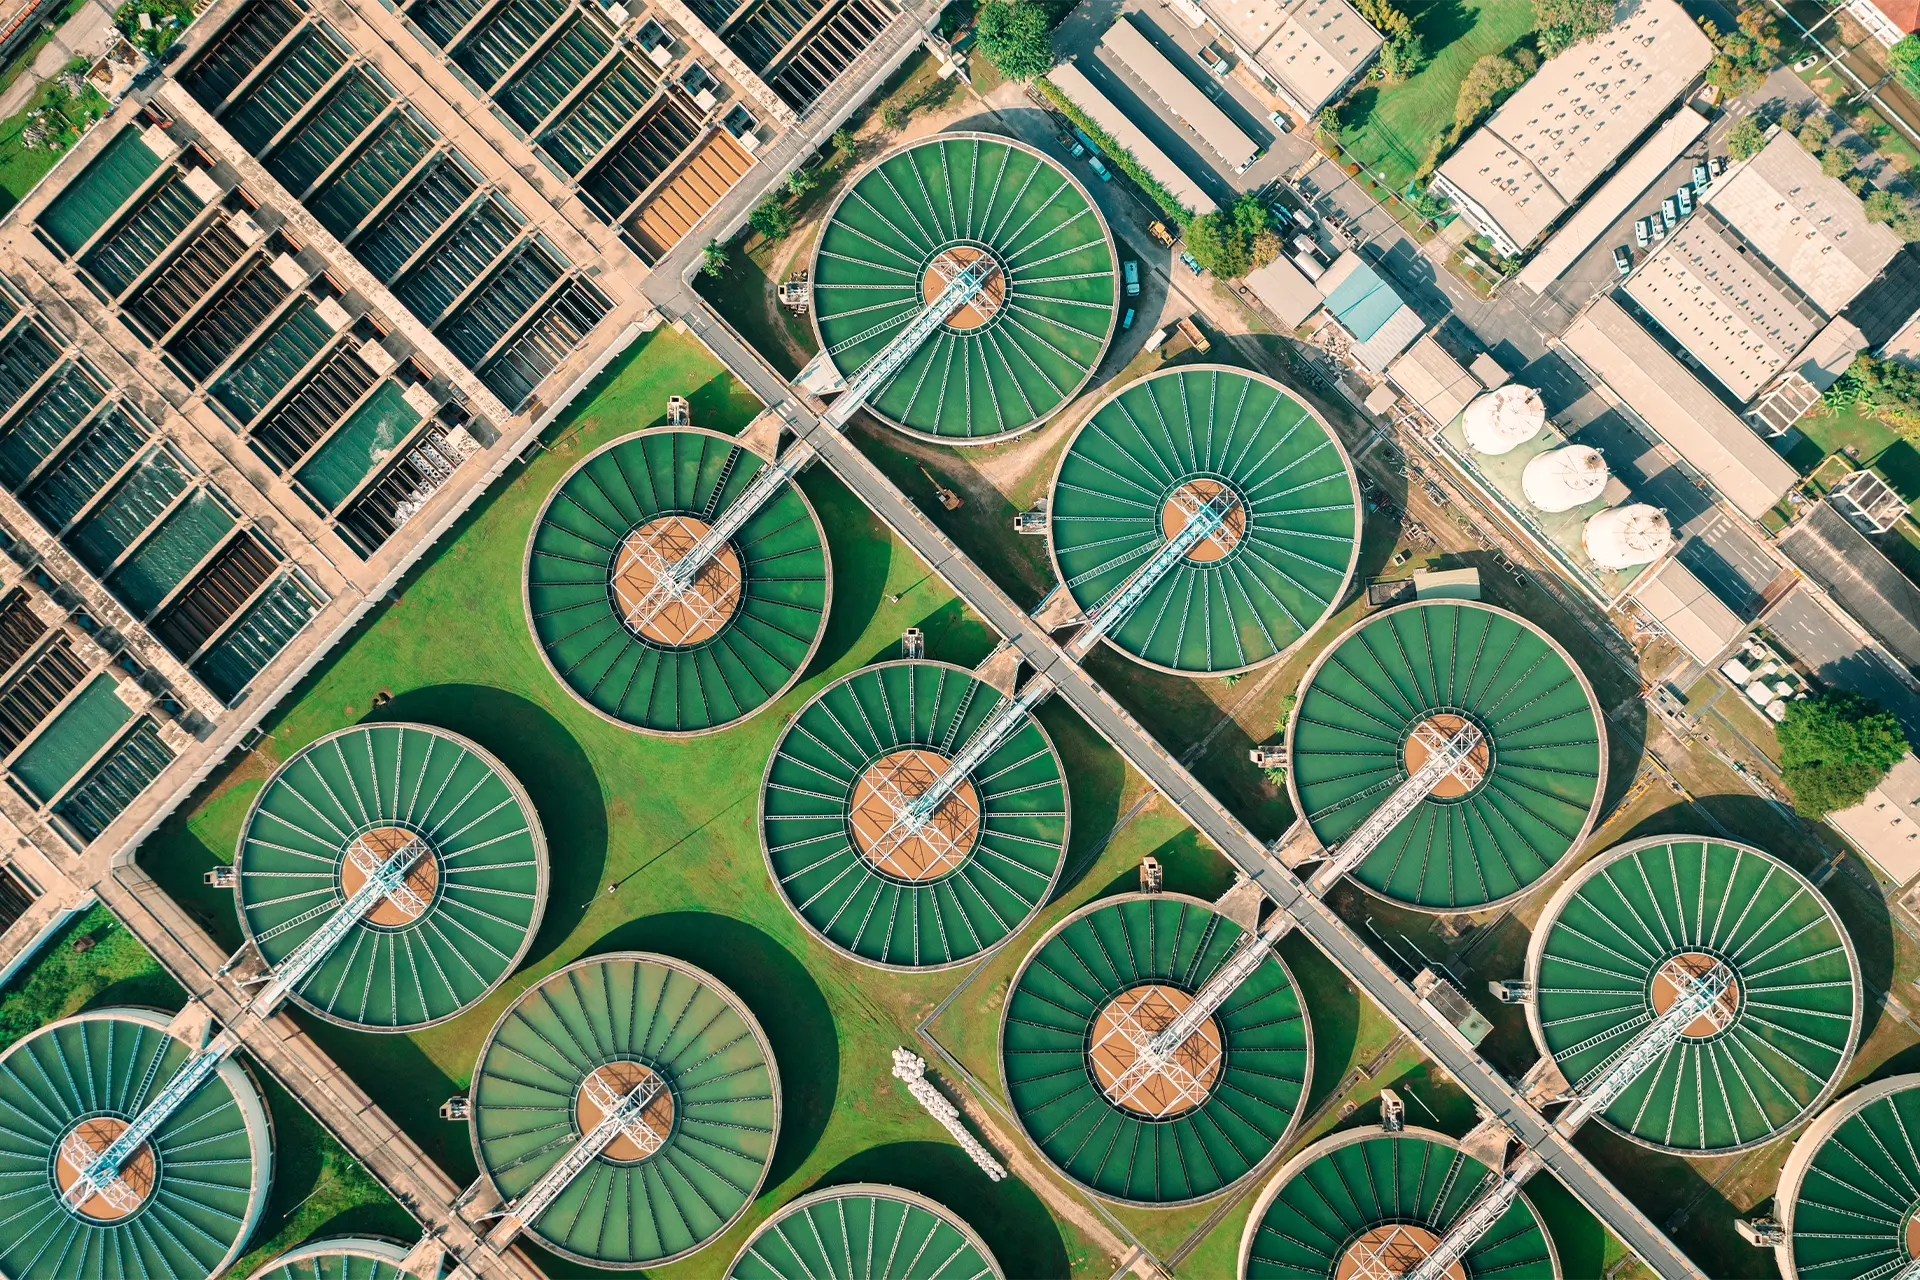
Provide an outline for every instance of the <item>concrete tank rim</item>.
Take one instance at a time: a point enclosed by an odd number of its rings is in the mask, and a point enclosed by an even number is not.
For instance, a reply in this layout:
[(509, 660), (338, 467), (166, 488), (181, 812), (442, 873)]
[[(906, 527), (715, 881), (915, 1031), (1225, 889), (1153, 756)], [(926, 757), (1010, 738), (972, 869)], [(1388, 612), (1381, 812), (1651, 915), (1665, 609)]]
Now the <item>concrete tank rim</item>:
[[(1006, 1073), (1005, 1038), (1011, 995), (1040, 950), (1068, 927), (1100, 909), (1135, 901), (1173, 900), (1202, 908), (1221, 919), (1228, 920), (1213, 903), (1189, 894), (1174, 892), (1145, 893), (1134, 891), (1093, 899), (1062, 918), (1036, 940), (1009, 979), (1008, 998), (1002, 1002), (994, 1048), (1001, 1092), (1012, 1103)], [(1082, 1192), (1106, 1203), (1146, 1209), (1175, 1209), (1211, 1201), (1239, 1190), (1261, 1175), (1267, 1159), (1256, 1160), (1241, 1177), (1204, 1196), (1166, 1202), (1131, 1200), (1099, 1192), (1073, 1177), (1035, 1143), (1015, 1110), (1015, 1125), (1049, 1169)], [(1305, 1019), (1306, 1033), (1304, 1082), (1301, 1097), (1287, 1126), (1268, 1153), (1283, 1151), (1294, 1141), (1305, 1118), (1307, 1096), (1315, 1063), (1315, 1039), (1310, 1015), (1298, 979), (1276, 948), (1268, 954), (1285, 976)]]
[[(1003, 144), (1028, 153), (1055, 168), (1073, 187), (1095, 215), (1114, 266), (1113, 294), (1109, 309), (1107, 330), (1100, 344), (1100, 353), (1091, 367), (1053, 409), (1018, 428), (988, 436), (946, 437), (909, 427), (863, 403), (859, 410), (884, 426), (925, 444), (964, 448), (1003, 444), (1037, 430), (1051, 421), (1083, 396), (1109, 350), (1121, 312), (1121, 254), (1109, 223), (1085, 185), (1065, 165), (1034, 146), (1011, 136), (978, 130), (948, 130), (896, 143), (858, 169), (819, 221), (820, 232), (808, 254), (808, 281), (818, 279), (818, 259), (825, 233), (856, 186), (883, 163), (904, 152), (942, 140), (972, 140)], [(809, 307), (809, 325), (819, 351), (825, 352), (816, 309)], [(836, 372), (846, 376), (834, 362)]]
[(1297, 403), (1322, 428), (1342, 462), (1353, 499), (1354, 529), (1349, 556), (1340, 587), (1331, 604), (1293, 643), (1265, 659), (1239, 667), (1205, 671), (1184, 670), (1154, 662), (1122, 648), (1110, 634), (1099, 642), (1125, 660), (1162, 673), (1186, 679), (1216, 679), (1244, 674), (1288, 659), (1328, 623), (1351, 593), (1363, 537), (1364, 515), (1358, 475), (1349, 450), (1322, 413), (1292, 386), (1260, 371), (1214, 362), (1165, 367), (1113, 388), (1100, 398), (1076, 425), (1057, 458), (1046, 491), (1049, 501), (1049, 530), (1046, 538), (1048, 561), (1057, 591), (1067, 591), (1051, 533), (1051, 502), (1065, 462), (1076, 441), (1100, 411), (1126, 391), (1160, 377), (1187, 372), (1215, 372), (1247, 377), (1270, 385)]
[(238, 871), (241, 853), (265, 795), (282, 773), (313, 750), (347, 735), (383, 727), (423, 732), (449, 740), (478, 758), (502, 780), (527, 818), (536, 861), (536, 889), (532, 916), (519, 947), (497, 981), (475, 999), (431, 1021), (386, 1027), (346, 1020), (310, 1003), (299, 990), (289, 991), (287, 999), (315, 1017), (344, 1028), (379, 1035), (408, 1034), (446, 1023), (481, 1003), (520, 969), (543, 921), (550, 884), (549, 850), (539, 812), (516, 775), (487, 748), (460, 733), (419, 721), (361, 721), (329, 732), (302, 747), (275, 768), (250, 802), (237, 838), (233, 863), (236, 873), (232, 891), (237, 919), (246, 942), (253, 943), (253, 931), (247, 926)]
[(764, 466), (774, 462), (735, 435), (690, 425), (677, 427), (663, 424), (624, 434), (605, 442), (580, 459), (555, 482), (536, 513), (529, 529), (519, 577), (523, 619), (530, 639), (546, 671), (576, 703), (608, 724), (626, 731), (667, 739), (689, 739), (713, 734), (741, 725), (757, 716), (790, 691), (817, 656), (831, 611), (833, 595), (833, 556), (826, 535), (815, 508), (796, 478), (786, 483), (800, 499), (810, 519), (822, 550), (824, 593), (820, 621), (805, 656), (783, 684), (756, 707), (729, 720), (694, 730), (662, 730), (625, 721), (586, 701), (560, 673), (539, 636), (530, 599), (532, 562), (535, 539), (555, 499), (570, 479), (594, 459), (616, 447), (650, 435), (675, 432), (697, 433), (722, 440), (760, 458)]
[[(1524, 971), (1524, 981), (1536, 988), (1547, 939), (1567, 904), (1585, 884), (1607, 866), (1643, 850), (1665, 844), (1698, 843), (1738, 849), (1770, 861), (1779, 870), (1793, 877), (1825, 910), (1841, 940), (1852, 977), (1852, 1011), (1848, 1036), (1839, 1060), (1824, 1087), (1789, 1120), (1770, 1133), (1744, 1143), (1708, 1151), (1691, 1151), (1655, 1143), (1613, 1124), (1603, 1113), (1592, 1120), (1620, 1137), (1649, 1150), (1686, 1159), (1712, 1159), (1749, 1151), (1777, 1140), (1805, 1124), (1833, 1099), (1858, 1049), (1864, 1010), (1864, 984), (1857, 950), (1835, 907), (1814, 884), (1786, 861), (1751, 843), (1717, 836), (1671, 833), (1634, 838), (1595, 853), (1567, 874), (1543, 906), (1529, 938)], [(1530, 1036), (1542, 1058), (1551, 1060), (1535, 998), (1524, 1002)]]
[[(1592, 710), (1598, 743), (1598, 762), (1594, 796), (1582, 827), (1550, 872), (1533, 883), (1467, 911), (1422, 906), (1382, 894), (1349, 875), (1344, 878), (1369, 895), (1399, 907), (1432, 915), (1475, 914), (1498, 909), (1527, 897), (1563, 873), (1559, 864), (1577, 858), (1594, 834), (1605, 795), (1609, 766), (1609, 741), (1605, 715), (1595, 691), (1583, 668), (1552, 634), (1520, 614), (1483, 601), (1438, 599), (1408, 601), (1369, 613), (1335, 636), (1315, 659), (1297, 686), (1301, 694), (1311, 687), (1324, 663), (1344, 642), (1371, 623), (1397, 613), (1435, 605), (1456, 605), (1481, 609), (1516, 622), (1539, 635), (1558, 654), (1578, 680)], [(1296, 732), (1304, 696), (1297, 696), (1283, 738), (1289, 762), (1286, 781), (1289, 801), (1297, 815), (1304, 813), (1292, 764)]]
[(766, 837), (766, 796), (774, 763), (800, 715), (830, 691), (850, 682), (854, 677), (887, 667), (903, 665), (927, 665), (943, 667), (986, 684), (976, 671), (945, 660), (897, 658), (866, 664), (823, 686), (795, 711), (775, 741), (761, 775), (756, 810), (756, 834), (764, 866), (775, 893), (813, 939), (838, 954), (873, 969), (904, 974), (940, 973), (986, 960), (1007, 946), (1044, 910), (1058, 886), (1065, 867), (1072, 831), (1071, 785), (1055, 743), (1033, 710), (1027, 713), (1028, 722), (1038, 730), (1060, 776), (1066, 800), (1061, 855), (1040, 903), (998, 942), (968, 956), (936, 965), (916, 966), (900, 965), (865, 958), (833, 942), (800, 914), (798, 907), (779, 887)]

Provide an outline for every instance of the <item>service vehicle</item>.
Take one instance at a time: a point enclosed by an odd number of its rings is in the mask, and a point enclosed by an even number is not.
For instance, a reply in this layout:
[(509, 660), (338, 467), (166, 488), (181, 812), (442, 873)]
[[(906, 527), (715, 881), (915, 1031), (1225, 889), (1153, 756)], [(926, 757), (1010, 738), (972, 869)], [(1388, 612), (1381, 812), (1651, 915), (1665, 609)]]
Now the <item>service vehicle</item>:
[(1130, 297), (1138, 296), (1141, 288), (1139, 278), (1138, 261), (1130, 259), (1123, 262), (1123, 267), (1126, 295)]
[(1632, 264), (1631, 253), (1627, 246), (1618, 246), (1613, 251), (1613, 258), (1618, 274), (1622, 276), (1629, 274)]

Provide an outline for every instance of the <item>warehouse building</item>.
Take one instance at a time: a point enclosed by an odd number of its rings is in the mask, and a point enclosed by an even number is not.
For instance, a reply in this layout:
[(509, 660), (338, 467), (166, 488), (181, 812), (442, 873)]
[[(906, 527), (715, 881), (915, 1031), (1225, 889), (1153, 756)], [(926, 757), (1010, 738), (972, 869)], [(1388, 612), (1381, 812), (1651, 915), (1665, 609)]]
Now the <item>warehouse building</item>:
[(1711, 188), (1701, 207), (1628, 281), (1624, 290), (1633, 303), (1724, 387), (1733, 401), (1746, 405), (1782, 373), (1807, 384), (1815, 395), (1842, 372), (1866, 339), (1850, 321), (1834, 319), (1875, 279), (1900, 250), (1901, 242), (1887, 227), (1868, 221), (1861, 201), (1839, 181), (1822, 175), (1819, 162), (1791, 137), (1780, 132), (1760, 154), (1733, 169)]
[(1828, 814), (1826, 820), (1872, 861), (1877, 868), (1897, 885), (1903, 885), (1920, 875), (1920, 760), (1910, 753), (1897, 762), (1874, 788), (1855, 806)]
[(1219, 206), (1203, 189), (1072, 63), (1061, 63), (1048, 72), (1047, 79), (1119, 145), (1131, 153), (1135, 160), (1182, 205), (1196, 215), (1216, 212)]
[(1304, 117), (1310, 117), (1335, 100), (1370, 67), (1385, 41), (1347, 0), (1218, 0), (1209, 6), (1217, 22), (1252, 55), (1262, 69), (1273, 78), (1283, 97)]
[(1325, 299), (1326, 310), (1352, 340), (1351, 354), (1358, 363), (1376, 373), (1385, 371), (1390, 363), (1418, 339), (1425, 327), (1424, 322), (1380, 274), (1351, 249), (1341, 255), (1315, 284)]
[(1103, 52), (1128, 69), (1154, 93), (1170, 113), (1193, 130), (1197, 137), (1233, 171), (1239, 173), (1251, 165), (1261, 149), (1203, 89), (1193, 83), (1140, 29), (1124, 16), (1107, 29), (1100, 41)]
[(1561, 338), (1562, 350), (1576, 359), (1735, 507), (1754, 520), (1767, 512), (1799, 481), (1796, 471), (1615, 301), (1603, 295), (1578, 317)]
[(1518, 256), (1580, 202), (1587, 191), (1633, 149), (1638, 141), (1667, 111), (1712, 59), (1712, 44), (1674, 0), (1642, 0), (1608, 32), (1552, 58), (1439, 167), (1434, 186), (1505, 254)]

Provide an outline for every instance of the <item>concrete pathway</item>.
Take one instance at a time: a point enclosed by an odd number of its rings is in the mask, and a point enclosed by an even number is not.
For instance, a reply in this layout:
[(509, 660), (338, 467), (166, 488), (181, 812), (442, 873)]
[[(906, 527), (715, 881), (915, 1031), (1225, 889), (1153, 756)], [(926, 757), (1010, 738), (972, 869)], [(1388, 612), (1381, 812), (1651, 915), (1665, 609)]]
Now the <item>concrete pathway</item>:
[(52, 38), (36, 55), (30, 67), (0, 93), (0, 119), (9, 118), (22, 110), (41, 86), (59, 75), (76, 56), (96, 58), (106, 52), (117, 36), (113, 10), (99, 0), (90, 0), (83, 8), (59, 28)]

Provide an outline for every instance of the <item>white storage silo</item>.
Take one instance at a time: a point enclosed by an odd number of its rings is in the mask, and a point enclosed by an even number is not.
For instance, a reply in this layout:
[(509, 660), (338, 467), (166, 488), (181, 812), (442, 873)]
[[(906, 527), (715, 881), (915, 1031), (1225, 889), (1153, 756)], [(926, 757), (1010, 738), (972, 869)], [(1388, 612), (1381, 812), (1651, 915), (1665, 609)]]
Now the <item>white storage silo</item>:
[(1646, 503), (1631, 503), (1597, 512), (1585, 525), (1583, 543), (1587, 556), (1602, 569), (1618, 570), (1651, 563), (1671, 548), (1673, 539), (1669, 522), (1664, 512)]
[(1608, 481), (1608, 468), (1599, 450), (1583, 445), (1570, 445), (1542, 453), (1533, 458), (1524, 469), (1521, 482), (1523, 494), (1530, 504), (1544, 512), (1564, 512), (1583, 505), (1600, 497)]
[(1478, 453), (1495, 456), (1507, 453), (1535, 437), (1545, 425), (1546, 415), (1543, 402), (1537, 389), (1510, 383), (1479, 397), (1464, 411), (1463, 430), (1467, 444)]

